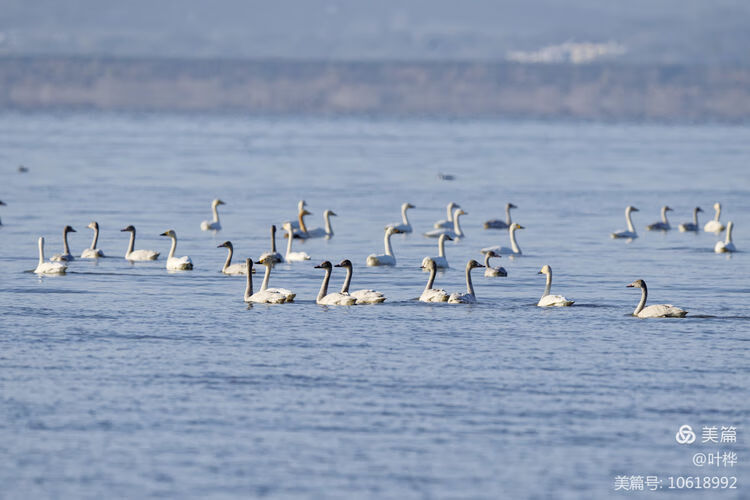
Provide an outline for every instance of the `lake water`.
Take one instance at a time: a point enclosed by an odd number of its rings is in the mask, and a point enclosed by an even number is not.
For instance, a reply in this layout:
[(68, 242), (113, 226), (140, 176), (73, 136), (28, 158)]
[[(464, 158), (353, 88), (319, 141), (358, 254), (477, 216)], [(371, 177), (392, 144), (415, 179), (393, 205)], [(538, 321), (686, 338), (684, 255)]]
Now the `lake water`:
[[(713, 215), (713, 202), (723, 202), (722, 221), (734, 220), (737, 249), (750, 250), (750, 127), (471, 121), (270, 118), (194, 115), (34, 114), (0, 113), (1, 226), (0, 231), (0, 481), (2, 498), (282, 497), (287, 498), (638, 498), (657, 493), (614, 491), (616, 476), (658, 476), (662, 494), (670, 497), (669, 476), (737, 476), (738, 490), (689, 490), (684, 496), (704, 498), (748, 498), (750, 263), (747, 251), (728, 256), (713, 254), (714, 234), (648, 233), (644, 226), (659, 219), (660, 206), (670, 204), (672, 225), (690, 220), (694, 205), (703, 206), (701, 225)], [(487, 278), (475, 271), (476, 306), (416, 302), (427, 277), (419, 268), (422, 257), (436, 254), (436, 241), (422, 237), (452, 200), (463, 206), (466, 238), (446, 245), (451, 268), (439, 274), (436, 285), (453, 292), (464, 289), (464, 264), (486, 245), (508, 244), (507, 232), (482, 230), (483, 220), (503, 216), (505, 202), (515, 202), (514, 219), (526, 227), (517, 233), (524, 257), (494, 261), (509, 270), (508, 278)], [(244, 278), (219, 274), (226, 252), (216, 244), (231, 239), (238, 260), (268, 250), (268, 225), (295, 218), (296, 202), (304, 197), (312, 213), (310, 227), (322, 226), (322, 211), (333, 208), (335, 238), (294, 244), (312, 256), (311, 262), (277, 265), (270, 282), (298, 293), (294, 304), (249, 307), (243, 302)], [(314, 303), (323, 273), (313, 265), (346, 258), (355, 262), (353, 288), (375, 288), (389, 299), (377, 306), (323, 307)], [(62, 226), (73, 225), (70, 241), (74, 255), (90, 244), (92, 219), (102, 226), (99, 245), (110, 259), (72, 262), (65, 277), (36, 277), (37, 237), (46, 236), (48, 257), (60, 251)], [(366, 268), (366, 255), (383, 250), (383, 225), (398, 220), (401, 203), (417, 205), (409, 214), (415, 233), (393, 237), (396, 268)], [(624, 286), (639, 277), (649, 283), (649, 303), (672, 303), (691, 311), (686, 319), (640, 320), (630, 316), (641, 294)], [(178, 255), (191, 255), (196, 270), (169, 275), (164, 268), (169, 241), (158, 234), (173, 227), (179, 236)], [(123, 259), (128, 237), (118, 230), (131, 223), (138, 229), (136, 247), (162, 251), (159, 261), (132, 265)], [(538, 270), (546, 263), (555, 271), (552, 291), (577, 301), (572, 308), (536, 308), (545, 284)], [(737, 444), (700, 443), (702, 426), (737, 426)], [(695, 452), (737, 452), (735, 467), (693, 466)], [(624, 207), (637, 205), (634, 221), (641, 237), (631, 243), (610, 239), (609, 232), (625, 228)], [(224, 230), (217, 234), (198, 230), (218, 196)], [(686, 423), (699, 435), (693, 445), (677, 445), (674, 434)], [(438, 173), (455, 175), (454, 181), (439, 180)], [(336, 268), (334, 287), (344, 274)]]

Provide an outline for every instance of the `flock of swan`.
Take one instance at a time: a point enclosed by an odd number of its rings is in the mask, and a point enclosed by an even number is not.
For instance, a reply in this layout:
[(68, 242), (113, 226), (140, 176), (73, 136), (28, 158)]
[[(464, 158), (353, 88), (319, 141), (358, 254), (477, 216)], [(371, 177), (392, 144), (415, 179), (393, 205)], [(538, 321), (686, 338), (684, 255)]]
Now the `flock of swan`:
[[(484, 277), (506, 277), (509, 273), (502, 267), (491, 267), (490, 258), (499, 258), (504, 254), (514, 257), (523, 255), (515, 235), (525, 227), (511, 220), (511, 209), (517, 208), (512, 202), (505, 205), (505, 219), (492, 219), (484, 223), (484, 229), (503, 229), (508, 231), (510, 246), (483, 247), (480, 251), (484, 256), (484, 265), (471, 258), (465, 266), (466, 291), (450, 293), (435, 287), (437, 270), (449, 267), (445, 251), (445, 242), (465, 237), (460, 222), (460, 217), (467, 214), (456, 202), (450, 202), (446, 209), (446, 219), (435, 221), (433, 229), (423, 233), (425, 237), (438, 238), (438, 255), (424, 257), (420, 267), (430, 274), (418, 300), (424, 302), (442, 302), (454, 304), (468, 304), (477, 302), (471, 274), (473, 269), (484, 268)], [(271, 272), (275, 264), (283, 262), (298, 262), (312, 259), (307, 253), (292, 250), (293, 240), (324, 237), (330, 239), (334, 234), (330, 218), (337, 215), (329, 209), (324, 212), (324, 227), (309, 229), (304, 218), (310, 214), (306, 202), (302, 200), (297, 204), (297, 221), (287, 221), (282, 224), (287, 240), (286, 252), (282, 255), (276, 248), (276, 225), (271, 226), (270, 251), (264, 253), (255, 261), (249, 258), (240, 263), (232, 263), (233, 245), (229, 240), (217, 246), (228, 250), (227, 258), (220, 272), (229, 275), (246, 275), (244, 301), (250, 303), (279, 304), (293, 302), (296, 294), (285, 288), (269, 288)], [(381, 292), (367, 289), (350, 291), (354, 264), (345, 258), (336, 266), (327, 260), (314, 267), (325, 272), (316, 301), (320, 305), (339, 305), (376, 304), (386, 301), (386, 296)], [(392, 235), (414, 232), (406, 211), (416, 207), (410, 203), (404, 203), (401, 208), (402, 222), (386, 225), (384, 232), (384, 253), (367, 255), (366, 266), (396, 266), (396, 259), (391, 241)], [(46, 261), (44, 255), (44, 237), (38, 238), (39, 260), (34, 272), (38, 274), (65, 274), (69, 262), (75, 260), (68, 243), (68, 234), (77, 231), (67, 224), (63, 229), (63, 251)], [(688, 312), (670, 304), (653, 305), (646, 307), (647, 285), (640, 278), (626, 286), (641, 289), (641, 298), (632, 315), (642, 318), (669, 317), (684, 317)], [(732, 238), (733, 221), (725, 225), (720, 222), (721, 204), (715, 203), (715, 217), (704, 225), (703, 231), (719, 234), (726, 229), (726, 239), (715, 244), (714, 251), (720, 253), (736, 251)], [(561, 295), (551, 295), (552, 268), (545, 264), (537, 274), (546, 276), (545, 289), (537, 305), (541, 307), (570, 307), (575, 302)], [(170, 271), (193, 270), (193, 262), (189, 256), (176, 257), (177, 236), (173, 228), (159, 234), (172, 240), (165, 268)], [(153, 261), (159, 258), (161, 252), (144, 249), (135, 249), (136, 228), (130, 225), (120, 230), (131, 234), (124, 258), (130, 261)], [(92, 221), (87, 227), (94, 231), (91, 245), (81, 253), (81, 259), (94, 259), (104, 257), (102, 250), (98, 248), (99, 224)], [(611, 233), (611, 237), (631, 240), (638, 237), (631, 215), (639, 209), (629, 205), (625, 210), (627, 229)], [(221, 229), (218, 207), (226, 203), (216, 198), (211, 205), (213, 218), (202, 222), (199, 227), (204, 231), (217, 231)], [(665, 206), (661, 209), (661, 220), (645, 226), (648, 231), (670, 231), (672, 227), (667, 217), (672, 208)], [(334, 267), (346, 269), (346, 276), (341, 291), (329, 293), (328, 289)], [(699, 232), (698, 214), (704, 210), (697, 206), (693, 211), (693, 220), (679, 225), (680, 232)], [(264, 278), (258, 291), (253, 291), (254, 264), (265, 266)]]

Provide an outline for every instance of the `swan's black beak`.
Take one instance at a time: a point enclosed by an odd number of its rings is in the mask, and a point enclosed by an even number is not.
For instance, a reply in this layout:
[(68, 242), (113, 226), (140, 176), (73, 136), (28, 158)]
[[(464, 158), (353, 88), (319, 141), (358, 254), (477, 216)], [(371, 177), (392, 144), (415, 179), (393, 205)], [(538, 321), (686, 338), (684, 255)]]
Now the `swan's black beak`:
[(160, 236), (167, 236), (167, 232), (162, 232), (164, 233), (160, 233)]
[(339, 264), (335, 264), (334, 267), (340, 267), (338, 268), (342, 267), (344, 267)]
[(540, 270), (537, 274), (539, 275), (543, 274)]
[(337, 215), (336, 213), (331, 211), (330, 214), (332, 216), (337, 216)]
[(314, 268), (321, 268), (324, 266), (319, 265), (315, 265)]

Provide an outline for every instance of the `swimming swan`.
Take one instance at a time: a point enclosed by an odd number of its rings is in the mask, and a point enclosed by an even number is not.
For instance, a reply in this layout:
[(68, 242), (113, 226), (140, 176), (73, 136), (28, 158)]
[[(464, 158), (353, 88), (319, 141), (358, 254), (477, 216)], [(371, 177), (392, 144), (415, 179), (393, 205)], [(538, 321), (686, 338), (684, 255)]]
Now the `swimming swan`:
[(732, 238), (733, 222), (731, 221), (727, 223), (726, 231), (726, 237), (724, 242), (720, 241), (715, 244), (714, 250), (716, 253), (720, 253), (735, 252), (736, 250), (734, 243), (732, 242)]
[(437, 229), (445, 228), (449, 229), (453, 227), (454, 223), (453, 222), (453, 211), (457, 208), (462, 208), (454, 202), (450, 202), (447, 206), (447, 219), (443, 220), (436, 221), (433, 227)]
[(213, 220), (208, 222), (208, 220), (201, 222), (200, 226), (202, 231), (215, 230), (221, 230), (221, 225), (219, 221), (219, 217), (218, 213), (217, 206), (226, 204), (222, 200), (218, 199), (214, 199), (211, 204), (213, 215)]
[(70, 226), (66, 225), (63, 230), (63, 242), (64, 248), (62, 254), (57, 254), (49, 259), (54, 262), (66, 261), (70, 261), (74, 260), (74, 256), (70, 252), (67, 237), (68, 232), (75, 232), (77, 231)]
[[(284, 259), (287, 262), (297, 262), (299, 261), (310, 260), (311, 257), (305, 252), (292, 252), (292, 243), (293, 237), (290, 237), (288, 239), (286, 253)], [(283, 227), (287, 232), (289, 236), (293, 235), (293, 230), (290, 223), (286, 222)]]
[[(294, 223), (288, 222), (290, 228), (284, 236), (288, 238), (290, 234), (295, 238), (300, 239), (306, 239), (310, 237), (304, 218), (307, 215), (312, 215), (312, 212), (308, 211), (306, 208), (302, 207), (298, 214), (298, 220), (296, 223), (296, 228)], [(286, 229), (286, 222), (282, 227)]]
[(661, 208), (661, 221), (659, 222), (653, 223), (646, 226), (647, 230), (659, 230), (664, 231), (671, 230), (671, 226), (667, 218), (667, 211), (673, 211), (673, 209), (666, 205)]
[(160, 234), (162, 236), (170, 237), (172, 241), (171, 244), (171, 248), (167, 258), (166, 267), (167, 270), (193, 270), (193, 264), (189, 256), (177, 257), (174, 256), (177, 243), (177, 239), (175, 231), (170, 229)]
[(307, 238), (325, 237), (326, 239), (330, 239), (334, 235), (331, 224), (330, 217), (333, 216), (337, 216), (337, 214), (331, 210), (324, 210), (324, 220), (325, 228), (320, 228), (309, 229), (307, 232)]
[(506, 220), (496, 219), (489, 220), (484, 223), (484, 229), (505, 229), (509, 228), (512, 223), (511, 216), (511, 212), (510, 212), (512, 208), (517, 208), (517, 206), (512, 203), (507, 203), (505, 208)]
[(429, 237), (433, 237), (438, 238), (440, 235), (445, 234), (450, 235), (452, 239), (463, 238), (464, 234), (460, 225), (460, 221), (459, 217), (462, 215), (469, 215), (463, 209), (458, 208), (454, 210), (453, 223), (453, 227), (451, 230), (450, 228), (436, 229), (424, 233), (424, 236)]
[(402, 224), (391, 224), (389, 225), (399, 230), (400, 233), (412, 233), (412, 227), (408, 219), (407, 214), (407, 210), (411, 208), (417, 208), (410, 203), (404, 203), (401, 208)]
[(546, 274), (546, 284), (544, 292), (537, 305), (537, 306), (542, 307), (557, 306), (555, 307), (570, 306), (575, 302), (560, 295), (551, 295), (550, 293), (552, 278), (552, 273), (550, 265), (544, 265), (542, 269), (537, 274)]
[(274, 263), (280, 263), (284, 261), (283, 256), (277, 251), (276, 246), (275, 234), (277, 229), (275, 225), (271, 225), (271, 251), (263, 253), (258, 260), (260, 261), (266, 258), (270, 258)]
[(251, 258), (246, 258), (246, 267), (250, 272), (245, 273), (247, 277), (244, 298), (245, 303), (260, 303), (281, 304), (287, 302), (287, 296), (284, 294), (267, 290), (263, 290), (253, 294), (252, 274), (253, 264)]
[(296, 295), (296, 294), (291, 291), (287, 289), (279, 288), (268, 288), (269, 281), (270, 277), (271, 269), (275, 264), (271, 258), (267, 257), (255, 263), (265, 265), (265, 273), (263, 281), (261, 287), (261, 291), (264, 292), (276, 293), (284, 295), (286, 299), (286, 302), (292, 302)]
[(67, 269), (67, 265), (57, 262), (44, 262), (44, 238), (40, 237), (38, 241), (39, 257), (39, 261), (37, 266), (33, 272), (37, 274), (65, 274)]
[(722, 208), (720, 203), (716, 202), (713, 207), (715, 211), (715, 217), (704, 225), (704, 232), (710, 232), (719, 233), (725, 229), (725, 227), (719, 220)]
[(681, 317), (685, 317), (689, 312), (669, 304), (662, 304), (645, 307), (648, 293), (645, 281), (639, 279), (630, 284), (626, 285), (627, 287), (638, 288), (642, 288), (642, 293), (640, 301), (632, 315), (641, 318)]
[(501, 255), (492, 250), (484, 253), (485, 256), (484, 259), (485, 270), (484, 277), (507, 277), (507, 270), (503, 267), (491, 267), (489, 261), (492, 257), (500, 258)]
[(628, 229), (616, 232), (611, 233), (611, 238), (624, 238), (633, 239), (638, 237), (632, 222), (631, 217), (631, 212), (638, 212), (638, 209), (632, 206), (627, 206), (625, 212), (627, 224)]
[(451, 294), (448, 300), (448, 303), (475, 303), (477, 302), (470, 274), (471, 270), (475, 268), (483, 268), (485, 266), (472, 259), (467, 264), (465, 273), (466, 277), (467, 293), (461, 293), (458, 292)]
[(121, 232), (130, 232), (131, 234), (127, 250), (124, 258), (131, 261), (140, 261), (155, 260), (159, 257), (160, 253), (152, 250), (134, 250), (134, 245), (136, 233), (136, 229), (131, 224), (125, 228), (121, 229)]
[(385, 302), (386, 298), (384, 294), (380, 292), (368, 289), (357, 290), (353, 292), (349, 292), (353, 271), (353, 266), (350, 260), (345, 259), (333, 267), (341, 267), (345, 268), (347, 272), (346, 277), (341, 290), (341, 294), (348, 294), (356, 299), (356, 304), (372, 304)]
[[(299, 213), (303, 211), (307, 205), (305, 200), (299, 200), (297, 208), (297, 213), (299, 216)], [(296, 230), (299, 229), (299, 222), (297, 221), (292, 221), (290, 222), (292, 229)]]
[[(231, 264), (233, 253), (233, 245), (230, 241), (226, 241), (216, 247), (219, 248), (227, 248), (228, 252), (227, 257), (221, 272), (227, 275), (243, 275), (247, 273), (247, 268), (245, 263), (241, 263)], [(252, 272), (256, 271), (253, 267)]]
[(679, 229), (680, 232), (696, 232), (699, 230), (698, 217), (698, 212), (704, 212), (700, 207), (695, 207), (693, 214), (693, 221), (680, 224)]
[(437, 268), (434, 262), (431, 258), (427, 257), (423, 262), (422, 269), (427, 269), (430, 273), (427, 283), (418, 301), (427, 302), (447, 302), (450, 296), (442, 289), (434, 289), (433, 286), (437, 271)]
[(81, 254), (81, 258), (97, 258), (104, 257), (104, 253), (101, 249), (97, 249), (96, 246), (98, 241), (99, 233), (99, 226), (97, 222), (93, 221), (87, 225), (87, 227), (94, 230), (94, 234), (92, 242), (90, 248), (85, 249)]
[[(453, 241), (453, 239), (450, 235), (446, 234), (441, 234), (438, 241), (438, 256), (430, 258), (434, 261), (437, 268), (449, 268), (448, 262), (445, 256), (445, 240)], [(422, 265), (424, 268), (426, 261), (431, 257), (426, 257), (423, 260)]]
[(348, 294), (344, 294), (336, 292), (329, 294), (327, 293), (329, 281), (332, 271), (332, 265), (329, 261), (325, 261), (313, 267), (318, 268), (325, 269), (325, 275), (318, 295), (315, 302), (322, 305), (355, 305), (357, 301), (356, 298)]
[(366, 266), (396, 266), (396, 259), (393, 253), (391, 242), (391, 235), (401, 233), (402, 231), (392, 226), (388, 226), (385, 228), (384, 247), (385, 254), (378, 255), (374, 254), (369, 255), (366, 260)]
[(517, 242), (515, 232), (520, 229), (525, 229), (525, 227), (520, 225), (517, 223), (512, 223), (508, 230), (511, 244), (511, 247), (499, 246), (486, 247), (481, 249), (481, 253), (486, 253), (490, 251), (493, 251), (498, 254), (511, 254), (515, 256), (519, 256), (523, 254)]

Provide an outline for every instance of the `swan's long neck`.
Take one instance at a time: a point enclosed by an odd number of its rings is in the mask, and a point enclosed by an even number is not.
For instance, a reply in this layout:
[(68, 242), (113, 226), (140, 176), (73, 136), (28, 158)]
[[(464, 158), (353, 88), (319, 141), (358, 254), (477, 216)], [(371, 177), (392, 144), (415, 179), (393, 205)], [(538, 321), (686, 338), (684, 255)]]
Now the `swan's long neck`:
[(440, 236), (438, 241), (439, 251), (438, 255), (441, 257), (445, 257), (445, 249), (444, 251), (445, 243), (445, 234), (441, 235)]
[(231, 247), (227, 247), (228, 251), (227, 257), (225, 263), (223, 267), (223, 271), (225, 271), (231, 264), (231, 262), (233, 254), (233, 248)]
[(698, 210), (699, 209), (695, 208), (693, 214), (693, 222), (695, 226), (698, 226)]
[(453, 204), (449, 204), (447, 207), (447, 221), (449, 222), (453, 222), (453, 214), (452, 210), (453, 208)]
[(543, 296), (549, 295), (551, 291), (552, 275), (552, 271), (550, 270), (546, 275), (546, 284)]
[(330, 212), (326, 212), (325, 217), (325, 232), (327, 236), (333, 236), (333, 233), (331, 225), (330, 216)]
[(218, 207), (217, 209), (218, 205), (216, 204), (212, 204), (213, 220), (214, 223), (219, 222)]
[(251, 270), (250, 265), (248, 265), (246, 283), (246, 287), (244, 297), (246, 302), (253, 295), (253, 291), (252, 274)]
[(485, 252), (484, 264), (486, 268), (490, 268), (489, 262), (491, 257), (488, 251), (486, 254)]
[(384, 244), (385, 254), (393, 257), (393, 253), (390, 239), (392, 234), (390, 231), (386, 231), (385, 237), (384, 240)]
[(728, 224), (727, 229), (725, 240), (725, 244), (728, 244), (732, 242), (732, 234), (733, 224), (732, 223)]
[(430, 274), (425, 289), (426, 290), (432, 289), (436, 277), (437, 271), (437, 267), (435, 266), (431, 269), (430, 270)]
[(714, 220), (718, 222), (720, 217), (721, 211), (721, 206), (719, 206), (715, 208), (715, 215)]
[(509, 232), (512, 250), (515, 253), (521, 253), (521, 251), (517, 243), (515, 235), (516, 229), (515, 227), (511, 226), (511, 228)]
[(626, 219), (629, 232), (633, 233), (635, 230), (631, 218), (631, 212), (630, 210), (626, 210)]
[(275, 234), (276, 230), (274, 226), (272, 226), (271, 231), (271, 250), (272, 254), (277, 252), (276, 245)]
[(38, 241), (39, 259), (39, 264), (41, 265), (44, 261), (44, 238), (40, 237)]
[(128, 246), (126, 254), (127, 255), (133, 252), (136, 233), (134, 229), (133, 231), (130, 232), (130, 237)]
[(661, 217), (663, 223), (668, 224), (668, 221), (666, 213), (667, 212), (666, 207), (663, 207), (661, 211)]
[(473, 296), (475, 296), (475, 294), (471, 277), (471, 268), (467, 266), (466, 273), (466, 277), (467, 293)]
[(643, 309), (645, 306), (647, 298), (647, 288), (645, 284), (645, 282), (642, 287), (642, 292), (640, 301), (633, 314), (636, 315), (640, 313)]
[(63, 254), (66, 254), (64, 255), (70, 254), (67, 236), (69, 234), (68, 233), (65, 229), (63, 232), (63, 241), (64, 249)]
[(289, 228), (288, 233), (288, 237), (286, 254), (287, 258), (292, 252), (292, 248), (293, 232), (291, 228)]
[(511, 219), (511, 215), (510, 211), (511, 209), (510, 205), (506, 205), (506, 211), (505, 209), (506, 215), (506, 222), (508, 226), (510, 226), (512, 222)]
[(262, 291), (266, 290), (268, 287), (270, 276), (272, 264), (270, 262), (265, 265), (265, 272), (263, 281), (261, 286), (260, 289)]
[[(299, 224), (300, 230), (301, 232), (306, 233), (308, 232), (306, 225), (304, 221), (304, 217), (303, 212), (300, 211), (298, 217)], [(291, 238), (291, 233), (290, 236)]]
[(96, 250), (96, 248), (98, 240), (99, 235), (99, 231), (98, 227), (94, 227), (94, 235), (92, 243), (90, 249), (92, 250)]
[(408, 206), (403, 206), (402, 209), (401, 213), (402, 215), (402, 221), (404, 225), (409, 225), (409, 220), (408, 222), (407, 214)]
[(453, 221), (454, 227), (454, 233), (459, 237), (463, 237), (464, 235), (461, 228), (460, 223), (460, 214), (456, 214)]
[(325, 271), (325, 275), (318, 295), (317, 300), (319, 301), (327, 295), (328, 287), (329, 282), (332, 270), (328, 267)]
[(177, 239), (175, 235), (171, 237), (172, 240), (171, 247), (170, 251), (168, 255), (168, 259), (170, 259), (174, 257), (175, 252), (177, 243)]
[(348, 293), (352, 277), (353, 271), (352, 267), (347, 265), (346, 270), (346, 275), (341, 291), (342, 294)]

